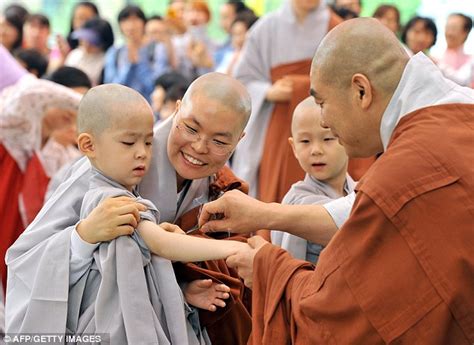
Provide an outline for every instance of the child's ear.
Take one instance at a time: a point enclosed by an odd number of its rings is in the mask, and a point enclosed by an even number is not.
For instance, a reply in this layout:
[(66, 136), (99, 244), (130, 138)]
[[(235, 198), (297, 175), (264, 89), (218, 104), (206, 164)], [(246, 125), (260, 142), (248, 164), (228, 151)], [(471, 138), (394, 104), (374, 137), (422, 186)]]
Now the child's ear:
[(293, 153), (295, 157), (296, 158), (297, 158), (295, 148), (294, 141), (293, 137), (289, 137), (288, 139), (288, 143), (289, 143), (292, 149)]
[(81, 133), (78, 137), (77, 139), (78, 149), (85, 155), (89, 157), (93, 157), (95, 155), (94, 138), (88, 133)]

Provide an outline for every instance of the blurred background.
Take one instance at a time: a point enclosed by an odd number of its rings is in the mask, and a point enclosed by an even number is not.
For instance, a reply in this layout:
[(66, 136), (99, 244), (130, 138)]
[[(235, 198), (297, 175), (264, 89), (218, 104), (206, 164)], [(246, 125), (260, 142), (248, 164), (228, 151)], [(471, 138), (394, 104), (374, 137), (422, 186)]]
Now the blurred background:
[[(415, 15), (429, 17), (434, 20), (438, 29), (438, 38), (436, 43), (430, 51), (435, 54), (442, 51), (446, 48), (446, 41), (444, 37), (444, 30), (448, 13), (460, 12), (470, 16), (474, 16), (474, 0), (361, 0), (362, 6), (361, 16), (372, 16), (376, 8), (382, 4), (394, 4), (400, 11), (402, 25)], [(49, 17), (52, 28), (52, 33), (67, 34), (70, 26), (70, 19), (74, 6), (79, 0), (25, 0), (21, 1), (1, 0), (0, 9), (14, 3), (23, 5), (31, 12), (40, 12)], [(125, 5), (132, 4), (140, 6), (147, 16), (165, 15), (170, 0), (108, 0), (106, 1), (91, 1), (96, 4), (104, 18), (110, 21), (116, 33), (118, 33), (118, 25), (116, 19), (119, 12)], [(208, 0), (212, 15), (209, 27), (209, 36), (218, 41), (225, 41), (225, 33), (219, 28), (219, 8), (227, 0)], [(278, 8), (284, 0), (248, 0), (244, 3), (259, 16)], [(465, 53), (474, 54), (474, 35), (471, 35), (465, 45)], [(54, 35), (51, 35), (50, 45), (54, 45)], [(119, 43), (120, 35), (116, 35)], [(328, 0), (329, 5), (334, 1)]]

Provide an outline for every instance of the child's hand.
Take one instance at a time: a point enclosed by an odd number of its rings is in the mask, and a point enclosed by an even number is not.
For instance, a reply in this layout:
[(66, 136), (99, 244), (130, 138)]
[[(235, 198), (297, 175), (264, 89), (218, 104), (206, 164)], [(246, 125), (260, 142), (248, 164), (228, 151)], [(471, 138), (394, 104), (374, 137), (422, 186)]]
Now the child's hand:
[(230, 288), (223, 284), (214, 283), (211, 279), (206, 279), (204, 280), (195, 280), (187, 284), (186, 285), (183, 290), (184, 295), (187, 302), (192, 305), (199, 308), (211, 311), (216, 311), (218, 307), (226, 307), (224, 300), (230, 298)]
[(178, 226), (177, 225), (166, 222), (164, 222), (158, 225), (166, 231), (169, 232), (184, 234), (186, 233)]

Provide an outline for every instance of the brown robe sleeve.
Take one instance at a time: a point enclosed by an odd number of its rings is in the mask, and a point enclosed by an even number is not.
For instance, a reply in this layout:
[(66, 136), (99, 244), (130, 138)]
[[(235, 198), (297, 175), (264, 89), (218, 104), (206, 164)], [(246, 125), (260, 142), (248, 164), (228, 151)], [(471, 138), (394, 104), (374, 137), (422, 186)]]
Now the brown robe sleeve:
[[(316, 344), (382, 344), (389, 343), (412, 344), (470, 344), (468, 337), (454, 318), (449, 305), (440, 296), (433, 283), (420, 263), (417, 250), (423, 248), (423, 243), (412, 238), (407, 242), (404, 237), (412, 235), (401, 233), (369, 196), (359, 192), (351, 217), (323, 251), (314, 272), (300, 261), (293, 258), (283, 250), (270, 245), (263, 247), (255, 256), (253, 278), (254, 282), (253, 297), (251, 344), (274, 345), (293, 344), (297, 345)], [(464, 319), (469, 321), (469, 311), (460, 304), (464, 311)], [(451, 285), (456, 281), (446, 282)]]
[[(203, 310), (199, 311), (201, 326), (205, 327), (213, 344), (232, 345), (246, 345), (251, 329), (251, 318), (250, 314), (251, 300), (251, 292), (243, 284), (236, 271), (227, 267), (225, 260), (216, 260), (197, 263), (174, 263), (174, 270), (179, 281), (187, 282), (199, 279), (211, 279), (215, 282), (225, 284), (231, 288), (231, 295), (224, 308), (219, 308), (214, 312)], [(249, 186), (243, 181), (237, 178), (228, 167), (225, 166), (218, 171), (214, 182), (210, 184), (210, 200), (216, 199), (224, 192), (237, 188), (247, 194)], [(184, 231), (194, 228), (197, 223), (199, 207), (189, 211), (176, 222)], [(247, 242), (248, 235), (221, 233), (210, 234), (210, 236), (199, 231), (195, 231), (192, 236), (208, 238), (237, 240)]]

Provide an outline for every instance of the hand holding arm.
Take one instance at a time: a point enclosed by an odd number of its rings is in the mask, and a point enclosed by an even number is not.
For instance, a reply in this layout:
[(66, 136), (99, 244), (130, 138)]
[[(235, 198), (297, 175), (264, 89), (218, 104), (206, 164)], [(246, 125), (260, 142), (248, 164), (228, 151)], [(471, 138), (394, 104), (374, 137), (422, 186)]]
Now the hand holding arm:
[(148, 209), (142, 204), (137, 202), (133, 199), (128, 197), (117, 197), (115, 198), (108, 198), (103, 201), (84, 219), (77, 225), (76, 229), (81, 238), (88, 243), (96, 243), (105, 241), (109, 241), (123, 235), (131, 235), (138, 224), (140, 217), (139, 212)]
[[(222, 241), (211, 239), (201, 238), (185, 235), (175, 230), (167, 231), (155, 223), (148, 221), (141, 221), (137, 228), (141, 236), (150, 250), (155, 254), (170, 260), (189, 262), (222, 259), (234, 254), (238, 250), (249, 245), (244, 243), (235, 241)], [(168, 227), (170, 224), (164, 226)]]
[(249, 246), (246, 248), (244, 248), (235, 254), (227, 258), (226, 262), (229, 267), (236, 269), (238, 273), (243, 279), (244, 283), (247, 287), (252, 288), (253, 282), (253, 264), (255, 256), (260, 249), (265, 245), (269, 243), (260, 236), (253, 236), (248, 241)]
[[(248, 196), (240, 191), (233, 190), (225, 193), (222, 197), (217, 200), (204, 205), (200, 215), (199, 223), (202, 227), (202, 231), (206, 232), (219, 231), (229, 231), (235, 233), (246, 233), (256, 231), (262, 229), (278, 229), (306, 239), (312, 242), (326, 245), (338, 229), (332, 218), (323, 206), (319, 205), (284, 205), (276, 203), (265, 203)], [(219, 214), (219, 219), (213, 220), (213, 216)]]

